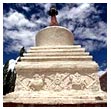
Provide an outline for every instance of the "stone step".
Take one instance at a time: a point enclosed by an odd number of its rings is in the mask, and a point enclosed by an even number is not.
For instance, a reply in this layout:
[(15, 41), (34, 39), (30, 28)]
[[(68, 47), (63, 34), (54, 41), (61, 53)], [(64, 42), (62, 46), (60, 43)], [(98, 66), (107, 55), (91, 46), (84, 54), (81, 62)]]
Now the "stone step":
[(36, 73), (36, 72), (40, 73), (38, 72), (45, 73), (43, 72), (47, 73), (52, 72), (52, 73), (57, 72), (71, 72), (75, 71), (73, 72), (89, 73), (93, 72), (94, 74), (94, 72), (97, 73), (98, 67), (97, 63), (93, 61), (53, 61), (37, 62), (26, 62), (20, 61), (22, 62), (17, 62), (16, 66), (16, 70), (18, 73), (22, 73), (23, 74), (24, 72), (29, 73), (27, 72), (32, 73)]
[(27, 61), (28, 62), (29, 61), (34, 62), (47, 61), (91, 61), (92, 60), (92, 56), (54, 56), (52, 57), (42, 56), (40, 57), (21, 57), (21, 61)]
[(37, 46), (31, 47), (29, 48), (33, 50), (46, 49), (72, 49), (81, 48), (81, 45), (63, 45), (65, 46), (61, 45), (63, 46)]
[(69, 53), (76, 52), (85, 52), (85, 49), (84, 48), (81, 48), (77, 49), (46, 49), (40, 50), (42, 49), (38, 50), (33, 50), (31, 49), (26, 52), (29, 53), (47, 53), (52, 52), (56, 53), (59, 52), (64, 53), (71, 52)]
[[(84, 91), (85, 90), (65, 90), (57, 92), (58, 91), (51, 91), (47, 90), (49, 91), (15, 91), (4, 96), (3, 97), (3, 103), (9, 103), (8, 108), (10, 105), (10, 108), (12, 103), (12, 107), (14, 106), (18, 107), (22, 106), (20, 107), (31, 106), (29, 107), (35, 106), (39, 106), (37, 107), (44, 106), (45, 104), (46, 108), (48, 106), (59, 107), (57, 106), (62, 107), (68, 106), (71, 107), (89, 107), (87, 106), (94, 107), (107, 107), (107, 99), (106, 95), (107, 95), (106, 93), (102, 91), (92, 92), (88, 90)], [(95, 98), (102, 98), (101, 100), (97, 99)]]
[(88, 56), (90, 54), (87, 52), (81, 52), (67, 53), (62, 53), (56, 52), (58, 53), (53, 52), (51, 53), (45, 52), (47, 53), (25, 53), (23, 54), (25, 58), (26, 57), (31, 57), (38, 56), (36, 57), (41, 56), (49, 56), (47, 57), (51, 56), (49, 57), (58, 56)]

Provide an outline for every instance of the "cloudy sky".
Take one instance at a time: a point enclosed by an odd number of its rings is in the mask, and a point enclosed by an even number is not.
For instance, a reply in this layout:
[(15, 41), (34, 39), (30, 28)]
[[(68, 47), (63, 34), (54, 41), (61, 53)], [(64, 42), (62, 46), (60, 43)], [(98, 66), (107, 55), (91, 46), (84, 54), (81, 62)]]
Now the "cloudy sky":
[(95, 60), (99, 65), (99, 74), (102, 74), (107, 68), (107, 4), (101, 3), (103, 4), (97, 4), (99, 3), (93, 4), (81, 4), (83, 3), (69, 4), (60, 3), (54, 4), (47, 3), (41, 4), (35, 4), (31, 3), (25, 4), (22, 3), (18, 4), (11, 3), (7, 4), (3, 4), (3, 29), (4, 33), (3, 42), (3, 63), (10, 59), (15, 59), (19, 55), (19, 51), (22, 46), (24, 46), (27, 50), (30, 47), (35, 45), (35, 36), (38, 31), (43, 28), (48, 26), (50, 21), (50, 16), (48, 16), (47, 12), (52, 4), (56, 6), (59, 13), (57, 16), (57, 19), (59, 23), (59, 25), (67, 28), (73, 33), (75, 38), (74, 42), (75, 44), (79, 44), (86, 48), (86, 51), (90, 52), (91, 55), (93, 55), (93, 60)]

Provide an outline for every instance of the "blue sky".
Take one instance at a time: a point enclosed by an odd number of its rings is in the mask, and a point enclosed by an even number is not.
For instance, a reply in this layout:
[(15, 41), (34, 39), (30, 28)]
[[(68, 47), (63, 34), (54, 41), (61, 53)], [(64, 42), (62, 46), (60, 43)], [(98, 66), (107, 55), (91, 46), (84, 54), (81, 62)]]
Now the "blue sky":
[[(57, 16), (57, 20), (58, 20), (60, 26), (63, 26), (69, 29), (74, 35), (75, 40), (74, 41), (75, 44), (79, 44), (86, 48), (86, 51), (90, 52), (91, 55), (93, 55), (93, 60), (96, 61), (99, 65), (99, 74), (101, 74), (106, 71), (107, 67), (107, 4), (101, 3), (88, 3), (83, 3), (85, 4), (80, 3), (72, 4), (73, 3), (66, 4), (62, 3), (59, 3), (55, 4), (59, 13)], [(3, 4), (3, 30), (4, 34), (3, 39), (3, 63), (10, 59), (15, 59), (19, 55), (19, 51), (22, 46), (23, 46), (27, 49), (35, 44), (35, 36), (38, 31), (43, 28), (48, 26), (50, 21), (50, 17), (48, 16), (47, 12), (52, 4), (48, 3), (40, 4), (34, 3), (36, 4), (31, 3), (25, 4), (22, 3), (18, 4), (10, 3), (8, 4)]]

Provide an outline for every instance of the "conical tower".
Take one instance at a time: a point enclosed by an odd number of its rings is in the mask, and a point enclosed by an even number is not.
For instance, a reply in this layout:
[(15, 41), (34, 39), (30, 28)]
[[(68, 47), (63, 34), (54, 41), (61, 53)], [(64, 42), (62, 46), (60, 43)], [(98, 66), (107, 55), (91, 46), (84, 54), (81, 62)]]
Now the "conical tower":
[(49, 14), (51, 17), (51, 21), (50, 26), (43, 29), (39, 31), (35, 37), (36, 37), (36, 46), (30, 48), (30, 50), (26, 53), (24, 53), (24, 57), (21, 58), (21, 62), (18, 62), (16, 66), (17, 77), (15, 91), (9, 94), (4, 97), (4, 103), (10, 102), (14, 103), (31, 104), (64, 104), (87, 104), (91, 103), (95, 104), (99, 103), (102, 104), (106, 103), (106, 93), (101, 91), (100, 86), (99, 78), (97, 74), (98, 70), (98, 65), (94, 60), (93, 62), (93, 57), (80, 46), (82, 45), (74, 45), (74, 37), (72, 33), (66, 28), (59, 26), (56, 17), (57, 11), (55, 8), (51, 8), (49, 12)]

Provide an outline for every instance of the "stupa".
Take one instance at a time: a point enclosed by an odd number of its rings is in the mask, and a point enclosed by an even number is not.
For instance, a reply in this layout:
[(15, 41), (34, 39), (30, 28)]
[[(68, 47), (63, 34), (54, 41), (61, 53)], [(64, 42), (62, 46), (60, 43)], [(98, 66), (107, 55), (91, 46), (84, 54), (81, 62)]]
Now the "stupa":
[(36, 36), (36, 46), (30, 48), (27, 53), (24, 53), (24, 57), (21, 58), (21, 62), (18, 62), (16, 66), (17, 77), (16, 82), (15, 91), (4, 96), (4, 104), (5, 104), (9, 103), (11, 107), (11, 104), (16, 104), (16, 106), (24, 106), (25, 104), (29, 104), (30, 106), (37, 105), (63, 105), (67, 104), (72, 105), (77, 104), (78, 106), (81, 104), (93, 104), (102, 104), (106, 103), (106, 93), (101, 90), (100, 85), (99, 78), (97, 74), (98, 70), (98, 64), (94, 61), (92, 56), (81, 47), (81, 45), (75, 45), (74, 42), (74, 37), (70, 30), (64, 27), (60, 26), (58, 26), (58, 21), (57, 23), (56, 15), (58, 14), (57, 10), (53, 7), (50, 8), (49, 14), (51, 17), (51, 21), (50, 26), (47, 27), (39, 31)]

